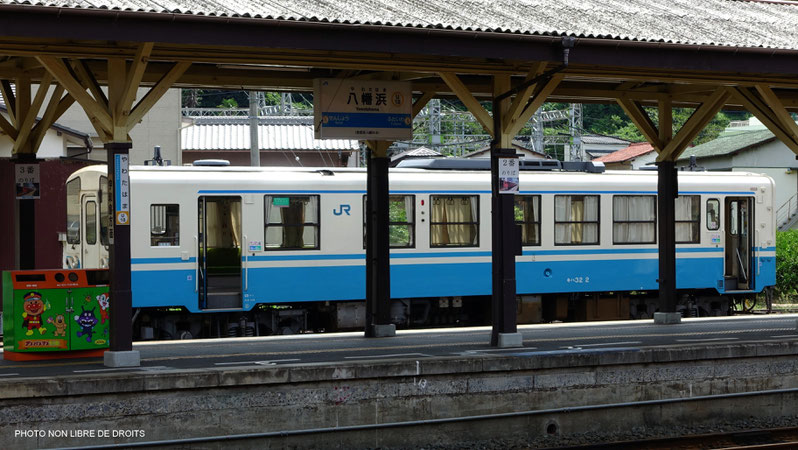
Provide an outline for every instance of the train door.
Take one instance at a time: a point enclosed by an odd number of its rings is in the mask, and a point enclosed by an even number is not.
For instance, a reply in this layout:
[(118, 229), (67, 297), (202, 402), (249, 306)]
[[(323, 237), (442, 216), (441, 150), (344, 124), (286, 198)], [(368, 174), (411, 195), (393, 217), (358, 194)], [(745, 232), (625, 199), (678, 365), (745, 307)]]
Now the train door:
[(81, 211), (83, 227), (83, 235), (81, 241), (82, 252), (81, 253), (82, 267), (88, 267), (93, 268), (100, 267), (100, 245), (98, 245), (99, 227), (98, 203), (96, 195), (92, 194), (87, 194), (82, 196), (81, 203)]
[(725, 232), (725, 265), (724, 274), (726, 290), (748, 290), (754, 288), (752, 265), (752, 214), (753, 206), (751, 198), (735, 197), (728, 197), (725, 202), (725, 217), (727, 226)]
[(242, 270), (241, 257), (242, 242), (241, 197), (219, 197), (201, 196), (198, 200), (198, 290), (199, 308), (204, 309), (235, 309), (242, 308)]

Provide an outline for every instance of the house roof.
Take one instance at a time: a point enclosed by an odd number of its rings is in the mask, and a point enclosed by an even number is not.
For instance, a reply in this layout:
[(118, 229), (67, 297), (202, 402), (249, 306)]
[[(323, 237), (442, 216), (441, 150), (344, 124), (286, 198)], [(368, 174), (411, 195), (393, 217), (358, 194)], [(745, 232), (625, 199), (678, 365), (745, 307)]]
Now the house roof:
[(678, 160), (688, 160), (690, 156), (694, 156), (699, 159), (719, 156), (731, 154), (766, 143), (775, 139), (775, 135), (767, 129), (762, 130), (729, 131), (724, 133), (716, 139), (685, 150)]
[(632, 143), (627, 147), (616, 151), (593, 160), (606, 163), (614, 163), (630, 161), (638, 157), (651, 152), (654, 150), (650, 143), (644, 142), (640, 143)]
[(793, 2), (758, 0), (630, 0), (610, 2), (602, 0), (580, 0), (573, 2), (554, 0), (497, 1), (483, 0), (329, 0), (322, 2), (311, 0), (156, 0), (0, 0), (0, 7), (8, 5), (65, 10), (107, 10), (125, 13), (150, 13), (174, 16), (203, 16), (209, 20), (216, 18), (241, 18), (329, 24), (366, 25), (383, 27), (440, 29), (457, 31), (590, 38), (698, 45), (798, 50), (798, 5)]
[[(259, 119), (258, 130), (258, 142), (261, 150), (328, 151), (347, 150), (359, 150), (358, 141), (353, 139), (316, 139), (313, 132), (312, 117), (288, 117), (276, 118), (271, 117), (264, 119)], [(182, 150), (188, 151), (250, 150), (250, 131), (248, 118), (219, 117), (196, 118), (193, 125), (181, 129), (181, 140)]]
[(422, 146), (422, 147), (404, 151), (400, 153), (396, 154), (391, 157), (391, 161), (394, 161), (406, 158), (421, 158), (442, 157), (443, 155), (436, 151)]
[(582, 136), (582, 142), (585, 144), (629, 144), (630, 141), (615, 137), (610, 136), (596, 135), (587, 134)]

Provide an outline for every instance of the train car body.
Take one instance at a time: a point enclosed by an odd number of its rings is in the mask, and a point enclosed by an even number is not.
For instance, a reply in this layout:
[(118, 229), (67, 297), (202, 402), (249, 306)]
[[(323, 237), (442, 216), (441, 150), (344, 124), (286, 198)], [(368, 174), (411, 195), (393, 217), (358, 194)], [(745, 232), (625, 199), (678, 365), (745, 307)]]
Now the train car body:
[[(172, 337), (181, 327), (190, 331), (187, 335), (214, 334), (192, 321), (206, 313), (241, 314), (241, 328), (254, 322), (257, 334), (263, 320), (245, 314), (254, 311), (269, 315), (268, 331), (277, 333), (289, 317), (294, 331), (306, 329), (315, 309), (359, 316), (365, 294), (365, 250), (364, 239), (365, 171), (354, 169), (304, 169), (229, 167), (130, 167), (131, 197), (131, 258), (133, 307), (155, 322), (153, 310), (170, 311), (176, 317), (156, 326)], [(523, 251), (517, 258), (517, 293), (542, 297), (544, 304), (555, 296), (600, 293), (632, 293), (630, 317), (651, 317), (657, 309), (658, 260), (656, 208), (657, 174), (649, 171), (590, 173), (522, 171), (516, 203), (516, 221), (522, 229)], [(397, 322), (410, 322), (412, 302), (460, 307), (464, 299), (487, 298), (491, 292), (490, 174), (486, 171), (431, 171), (419, 169), (392, 169), (390, 176), (391, 222), (391, 282), (392, 314)], [(775, 284), (775, 235), (772, 178), (750, 173), (680, 172), (676, 227), (677, 288), (695, 315), (725, 315), (733, 297), (755, 294)], [(107, 205), (100, 190), (106, 180), (105, 165), (80, 169), (68, 181), (68, 238), (64, 253), (66, 267), (101, 267), (107, 263)], [(338, 325), (357, 325), (357, 320), (338, 317)]]

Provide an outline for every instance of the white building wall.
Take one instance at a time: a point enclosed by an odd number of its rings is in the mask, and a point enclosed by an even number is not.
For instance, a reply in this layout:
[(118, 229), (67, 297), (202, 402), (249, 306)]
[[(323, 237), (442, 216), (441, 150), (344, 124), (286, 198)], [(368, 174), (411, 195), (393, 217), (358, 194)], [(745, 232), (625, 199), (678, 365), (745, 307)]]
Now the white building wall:
[[(161, 145), (161, 154), (163, 159), (172, 161), (172, 164), (181, 164), (178, 136), (181, 123), (180, 96), (180, 89), (170, 89), (155, 105), (133, 129), (130, 134), (133, 144), (130, 154), (131, 164), (144, 164), (144, 161), (152, 158), (154, 145)], [(105, 153), (102, 149), (103, 144), (99, 139), (87, 116), (80, 105), (74, 103), (57, 122), (62, 125), (88, 134), (92, 136), (95, 148), (90, 156), (92, 160), (105, 160)], [(149, 89), (138, 89), (136, 103), (147, 93)]]
[[(66, 155), (66, 138), (54, 129), (50, 129), (46, 134), (40, 146), (36, 157), (40, 159), (53, 158), (58, 158)], [(4, 134), (0, 134), (0, 158), (11, 158), (13, 149), (13, 142), (9, 136)]]
[(656, 151), (651, 151), (653, 152), (636, 157), (631, 163), (633, 170), (638, 170), (645, 166), (656, 167), (652, 165), (656, 161), (657, 155)]

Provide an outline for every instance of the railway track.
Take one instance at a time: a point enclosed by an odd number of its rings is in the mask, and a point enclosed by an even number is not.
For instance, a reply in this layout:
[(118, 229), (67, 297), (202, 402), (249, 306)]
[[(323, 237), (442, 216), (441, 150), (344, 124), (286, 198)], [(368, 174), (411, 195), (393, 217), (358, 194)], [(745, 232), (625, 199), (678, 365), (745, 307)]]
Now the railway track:
[(765, 430), (754, 430), (742, 432), (730, 432), (706, 434), (673, 438), (663, 438), (584, 445), (568, 447), (555, 447), (559, 449), (565, 448), (570, 449), (610, 449), (617, 450), (634, 449), (638, 450), (703, 449), (722, 449), (726, 450), (739, 449), (798, 449), (798, 426)]

